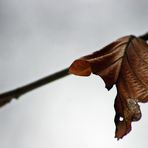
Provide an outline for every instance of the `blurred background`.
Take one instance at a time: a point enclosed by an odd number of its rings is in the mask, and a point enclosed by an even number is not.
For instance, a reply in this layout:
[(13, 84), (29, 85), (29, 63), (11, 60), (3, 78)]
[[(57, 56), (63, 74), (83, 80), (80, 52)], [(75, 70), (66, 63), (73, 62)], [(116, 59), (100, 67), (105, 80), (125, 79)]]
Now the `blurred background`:
[[(67, 67), (72, 63), (75, 59), (98, 50), (104, 46), (122, 36), (132, 34), (137, 35), (142, 35), (148, 31), (148, 0), (109, 0), (42, 0), (0, 0), (0, 92), (6, 91), (18, 87)], [(148, 120), (147, 116), (148, 112), (148, 104), (141, 104), (141, 108), (143, 115), (141, 120), (132, 124), (132, 132), (118, 142), (114, 137), (115, 126), (114, 123), (114, 99), (116, 95), (116, 91), (115, 86), (109, 93), (104, 87), (104, 83), (100, 77), (92, 75), (89, 77), (80, 77), (71, 75), (29, 93), (23, 96), (18, 100), (13, 100), (12, 102), (0, 109), (0, 148), (82, 148), (112, 147), (116, 148), (135, 147), (133, 148), (147, 147), (147, 143), (148, 132), (147, 130)]]

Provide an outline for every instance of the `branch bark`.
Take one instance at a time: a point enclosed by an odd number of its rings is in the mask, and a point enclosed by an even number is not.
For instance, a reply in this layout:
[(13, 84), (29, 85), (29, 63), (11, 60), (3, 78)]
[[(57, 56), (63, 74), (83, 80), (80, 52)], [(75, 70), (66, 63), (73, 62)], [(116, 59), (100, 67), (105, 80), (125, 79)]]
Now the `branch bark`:
[(148, 32), (143, 35), (139, 36), (140, 38), (146, 41), (148, 40)]
[(50, 75), (38, 80), (23, 86), (10, 91), (6, 92), (0, 94), (0, 106), (2, 106), (9, 102), (14, 98), (18, 99), (21, 96), (29, 92), (42, 86), (52, 82), (59, 79), (64, 77), (68, 75), (69, 75), (68, 70), (68, 68), (64, 69), (60, 71)]
[[(2, 106), (9, 102), (14, 98), (18, 99), (21, 96), (29, 92), (42, 86), (52, 82), (59, 79), (64, 77), (68, 75), (69, 75), (68, 70), (68, 68), (64, 69), (51, 75), (50, 75), (38, 80), (23, 86), (10, 91), (6, 92), (0, 94), (0, 106)], [(146, 41), (148, 40), (148, 32), (145, 34), (140, 36), (138, 36), (142, 39)]]

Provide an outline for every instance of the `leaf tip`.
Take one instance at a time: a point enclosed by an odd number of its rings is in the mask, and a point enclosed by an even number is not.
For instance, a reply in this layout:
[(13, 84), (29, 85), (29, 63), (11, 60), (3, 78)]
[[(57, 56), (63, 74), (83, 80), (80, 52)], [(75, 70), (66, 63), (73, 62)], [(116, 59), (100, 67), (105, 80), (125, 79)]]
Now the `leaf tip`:
[(70, 73), (81, 76), (89, 76), (91, 73), (91, 67), (89, 63), (90, 62), (88, 62), (84, 60), (78, 59), (80, 60), (75, 60), (71, 65), (69, 69), (69, 73)]
[(105, 85), (105, 88), (109, 91), (113, 86), (114, 85)]

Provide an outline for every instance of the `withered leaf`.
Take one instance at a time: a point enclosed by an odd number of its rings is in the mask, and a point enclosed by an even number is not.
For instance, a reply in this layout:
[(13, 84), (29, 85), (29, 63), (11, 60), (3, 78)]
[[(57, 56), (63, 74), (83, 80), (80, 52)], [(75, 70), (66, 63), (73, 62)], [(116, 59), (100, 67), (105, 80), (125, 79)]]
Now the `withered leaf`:
[(148, 102), (148, 47), (147, 43), (143, 40), (137, 37), (130, 35), (132, 36), (126, 36), (119, 39), (113, 42), (102, 49), (91, 54), (80, 58), (74, 61), (70, 67), (69, 72), (77, 75), (84, 76), (88, 76), (92, 73), (101, 76), (105, 83), (108, 90), (110, 90), (115, 83), (117, 90), (117, 94), (114, 105), (116, 113), (115, 118), (115, 123), (116, 127), (115, 136), (118, 139), (120, 139), (131, 131), (131, 125), (132, 121), (137, 121), (141, 118), (141, 114), (140, 107), (137, 102)]

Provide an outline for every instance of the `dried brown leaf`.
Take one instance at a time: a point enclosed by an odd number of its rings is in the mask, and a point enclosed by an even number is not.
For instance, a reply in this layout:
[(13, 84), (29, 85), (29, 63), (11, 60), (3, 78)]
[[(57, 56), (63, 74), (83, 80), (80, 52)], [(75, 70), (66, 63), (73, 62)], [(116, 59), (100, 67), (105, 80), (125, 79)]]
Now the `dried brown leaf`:
[(134, 36), (125, 36), (113, 42), (107, 46), (100, 50), (90, 55), (85, 56), (78, 59), (73, 62), (69, 69), (70, 73), (77, 75), (84, 76), (88, 76), (92, 73), (101, 76), (105, 83), (108, 90), (110, 90), (115, 83), (117, 90), (117, 95), (115, 101), (115, 112), (116, 110), (115, 121), (116, 129), (115, 136), (118, 140), (131, 131), (131, 121), (138, 121), (141, 117), (141, 112), (139, 107), (138, 102), (148, 102), (148, 47), (147, 43), (143, 40)]

